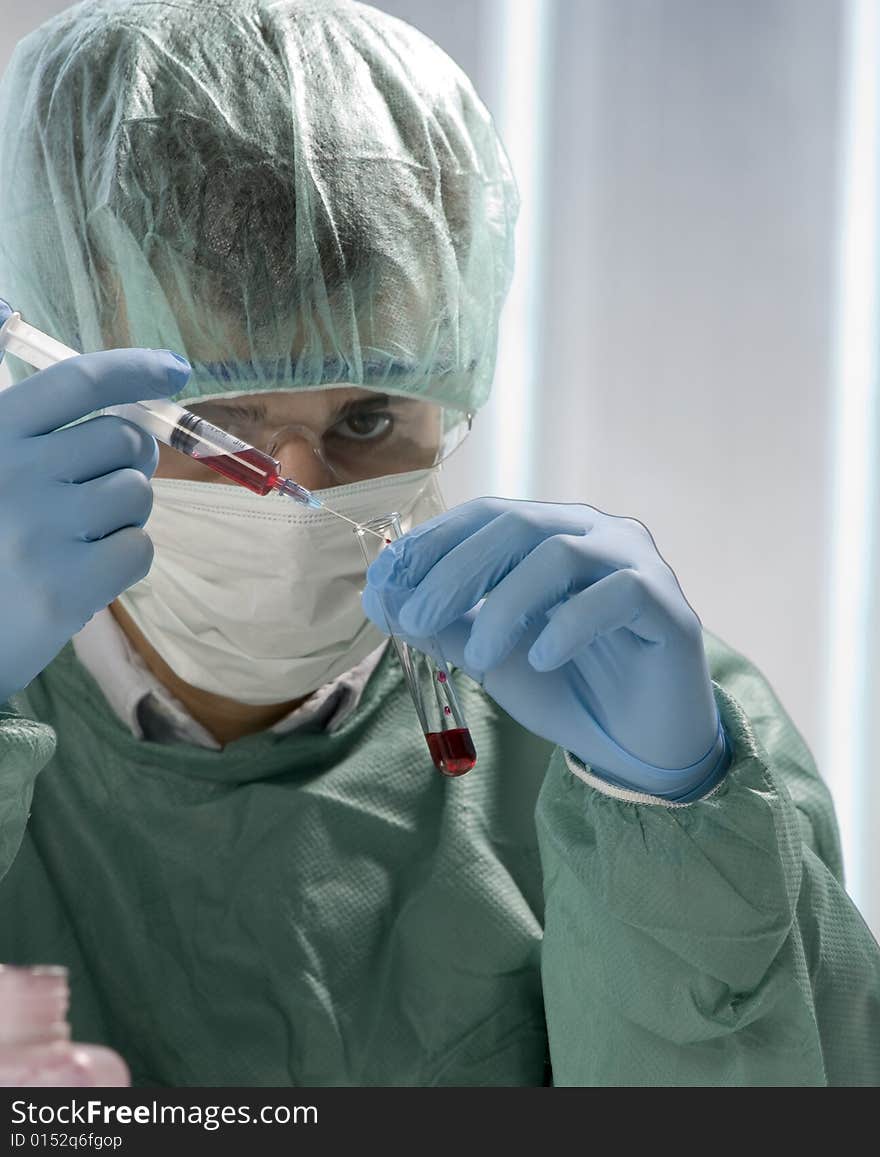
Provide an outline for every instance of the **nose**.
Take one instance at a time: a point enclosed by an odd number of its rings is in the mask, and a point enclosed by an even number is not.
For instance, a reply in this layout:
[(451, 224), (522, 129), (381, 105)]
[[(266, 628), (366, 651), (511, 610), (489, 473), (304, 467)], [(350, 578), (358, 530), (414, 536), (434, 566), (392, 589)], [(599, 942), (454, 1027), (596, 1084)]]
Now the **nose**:
[(310, 490), (325, 489), (339, 484), (339, 479), (330, 471), (317, 452), (317, 442), (314, 435), (306, 429), (288, 428), (276, 436), (275, 456), (281, 466), (283, 474)]

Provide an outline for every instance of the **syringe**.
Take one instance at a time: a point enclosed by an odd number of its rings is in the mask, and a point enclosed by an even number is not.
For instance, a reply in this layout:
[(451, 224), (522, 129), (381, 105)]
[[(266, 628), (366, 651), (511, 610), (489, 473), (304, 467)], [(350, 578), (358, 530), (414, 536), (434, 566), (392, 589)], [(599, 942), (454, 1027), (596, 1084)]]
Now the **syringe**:
[[(273, 491), (314, 509), (322, 509), (358, 528), (358, 523), (328, 506), (310, 491), (282, 473), (280, 463), (264, 452), (235, 437), (174, 402), (164, 398), (109, 407), (108, 411), (134, 423), (165, 444), (257, 494), (264, 496)], [(0, 299), (0, 349), (18, 357), (38, 370), (78, 355), (76, 350), (66, 346), (25, 322), (6, 302)]]

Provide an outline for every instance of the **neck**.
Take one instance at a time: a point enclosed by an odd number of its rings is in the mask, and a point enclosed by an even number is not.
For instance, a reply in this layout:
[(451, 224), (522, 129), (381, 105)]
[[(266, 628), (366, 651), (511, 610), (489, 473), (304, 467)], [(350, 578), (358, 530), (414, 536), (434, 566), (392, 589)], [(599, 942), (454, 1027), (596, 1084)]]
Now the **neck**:
[(247, 704), (194, 687), (177, 676), (147, 640), (128, 614), (118, 602), (113, 602), (109, 609), (119, 625), (152, 674), (182, 703), (193, 718), (204, 727), (223, 746), (244, 736), (264, 730), (280, 720), (311, 697), (307, 696), (277, 704), (261, 705)]

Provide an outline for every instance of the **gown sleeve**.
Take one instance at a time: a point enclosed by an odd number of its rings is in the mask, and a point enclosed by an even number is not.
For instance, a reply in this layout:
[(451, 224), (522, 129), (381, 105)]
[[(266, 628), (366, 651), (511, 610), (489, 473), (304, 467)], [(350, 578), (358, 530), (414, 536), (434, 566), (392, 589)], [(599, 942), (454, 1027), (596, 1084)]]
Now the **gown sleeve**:
[(716, 700), (734, 753), (729, 771), (713, 792), (693, 803), (675, 804), (610, 786), (567, 752), (555, 750), (536, 808), (546, 907), (542, 975), (553, 1079), (556, 1085), (872, 1085), (880, 1083), (880, 950), (843, 886), (839, 842), (830, 797), (803, 742), (763, 677), (749, 662), (710, 636), (706, 638)]
[(49, 761), (55, 752), (56, 738), (52, 727), (22, 716), (13, 704), (0, 705), (0, 879), (4, 876), (13, 862), (21, 845), (30, 810), (36, 776)]

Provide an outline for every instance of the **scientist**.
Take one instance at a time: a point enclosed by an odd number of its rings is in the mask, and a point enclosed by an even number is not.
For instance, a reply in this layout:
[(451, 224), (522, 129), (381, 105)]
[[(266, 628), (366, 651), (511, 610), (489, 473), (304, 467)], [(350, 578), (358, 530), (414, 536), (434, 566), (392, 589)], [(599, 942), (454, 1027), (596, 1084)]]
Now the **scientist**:
[[(71, 972), (73, 1035), (118, 1049), (139, 1085), (871, 1084), (880, 1081), (880, 952), (844, 890), (832, 805), (804, 744), (759, 671), (703, 629), (644, 526), (585, 506), (483, 498), (444, 512), (437, 475), (487, 396), (512, 260), (515, 188), (490, 119), (466, 78), (434, 44), (401, 22), (357, 3), (89, 0), (56, 17), (19, 44), (0, 89), (0, 170), (4, 178), (0, 292), (35, 325), (88, 354), (11, 384), (0, 401), (0, 960), (65, 964)], [(227, 484), (114, 415), (87, 417), (105, 407), (167, 394), (281, 460), (285, 470), (354, 520), (398, 509), (411, 531), (372, 564), (365, 593), (358, 546), (345, 522)], [(434, 771), (384, 627), (381, 599), (404, 637), (442, 643), (479, 755), (474, 772), (452, 781)]]

